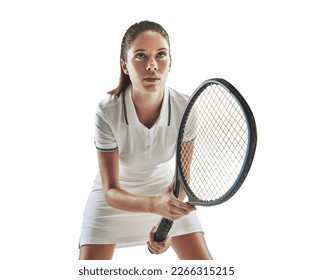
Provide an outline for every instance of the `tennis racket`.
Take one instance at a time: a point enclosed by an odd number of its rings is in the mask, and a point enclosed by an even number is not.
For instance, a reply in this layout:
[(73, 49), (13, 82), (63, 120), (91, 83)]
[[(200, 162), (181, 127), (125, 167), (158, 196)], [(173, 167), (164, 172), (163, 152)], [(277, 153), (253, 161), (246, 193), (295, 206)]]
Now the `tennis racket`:
[[(247, 103), (235, 87), (225, 80), (219, 78), (206, 80), (195, 91), (190, 98), (180, 124), (177, 142), (175, 178), (173, 193), (177, 198), (182, 185), (189, 200), (187, 203), (192, 205), (211, 206), (220, 204), (228, 200), (236, 193), (243, 183), (250, 169), (255, 153), (257, 141), (257, 133), (255, 120), (252, 112)], [(161, 242), (165, 239), (173, 224), (172, 220), (163, 217), (154, 235), (155, 241)]]

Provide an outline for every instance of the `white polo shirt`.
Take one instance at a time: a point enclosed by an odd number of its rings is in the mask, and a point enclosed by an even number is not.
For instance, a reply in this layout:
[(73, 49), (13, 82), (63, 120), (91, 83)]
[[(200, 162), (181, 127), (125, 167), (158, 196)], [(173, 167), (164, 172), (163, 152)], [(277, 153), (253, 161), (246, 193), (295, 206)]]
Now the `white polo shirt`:
[(149, 129), (142, 124), (138, 119), (131, 95), (131, 85), (125, 91), (118, 96), (111, 96), (99, 103), (96, 114), (95, 125), (95, 144), (97, 149), (101, 151), (111, 151), (118, 150), (120, 157), (120, 164), (122, 168), (148, 170), (154, 168), (160, 164), (167, 162), (172, 158), (175, 153), (177, 137), (179, 127), (182, 115), (186, 107), (189, 96), (180, 93), (168, 87), (165, 87), (164, 96), (159, 117), (154, 125)]

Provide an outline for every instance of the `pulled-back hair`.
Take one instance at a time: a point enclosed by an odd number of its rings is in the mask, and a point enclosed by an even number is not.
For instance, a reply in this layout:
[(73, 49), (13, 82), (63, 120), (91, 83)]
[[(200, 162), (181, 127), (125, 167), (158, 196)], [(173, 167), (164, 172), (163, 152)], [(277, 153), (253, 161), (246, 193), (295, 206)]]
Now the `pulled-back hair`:
[[(120, 59), (126, 62), (127, 60), (127, 53), (132, 43), (136, 38), (139, 34), (145, 31), (154, 31), (160, 33), (166, 40), (170, 47), (169, 35), (161, 25), (157, 23), (149, 21), (140, 21), (142, 22), (136, 23), (129, 27), (124, 36), (122, 40), (121, 46)], [(126, 89), (131, 82), (129, 76), (124, 73), (122, 67), (120, 67), (120, 77), (118, 87), (108, 92), (108, 94), (113, 95), (119, 95), (122, 91)]]

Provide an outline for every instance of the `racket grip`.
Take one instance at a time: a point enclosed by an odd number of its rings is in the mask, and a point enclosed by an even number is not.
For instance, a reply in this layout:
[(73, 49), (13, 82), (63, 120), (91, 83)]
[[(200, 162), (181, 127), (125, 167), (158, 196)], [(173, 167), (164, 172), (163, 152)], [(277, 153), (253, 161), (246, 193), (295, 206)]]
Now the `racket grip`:
[(172, 226), (173, 222), (174, 221), (169, 219), (163, 218), (160, 223), (155, 233), (154, 234), (154, 240), (158, 242), (161, 242), (165, 240)]

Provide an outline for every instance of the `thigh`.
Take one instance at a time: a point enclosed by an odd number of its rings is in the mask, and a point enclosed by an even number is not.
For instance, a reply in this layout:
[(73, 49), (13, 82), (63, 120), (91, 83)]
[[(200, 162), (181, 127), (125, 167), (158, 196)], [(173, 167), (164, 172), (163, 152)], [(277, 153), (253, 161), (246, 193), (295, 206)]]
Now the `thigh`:
[(84, 245), (80, 247), (80, 251), (79, 258), (81, 260), (111, 260), (113, 256), (116, 244), (93, 244), (91, 245), (87, 244), (89, 245)]
[(184, 260), (212, 260), (212, 257), (207, 246), (203, 233), (199, 232), (195, 232), (197, 233), (194, 233), (172, 237), (172, 246), (179, 259)]

